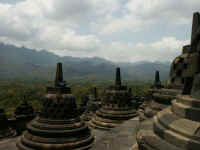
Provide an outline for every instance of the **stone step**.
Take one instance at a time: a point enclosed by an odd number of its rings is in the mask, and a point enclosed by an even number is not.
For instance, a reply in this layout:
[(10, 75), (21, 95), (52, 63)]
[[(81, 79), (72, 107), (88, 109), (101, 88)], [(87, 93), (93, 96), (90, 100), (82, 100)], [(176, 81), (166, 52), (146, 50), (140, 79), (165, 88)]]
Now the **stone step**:
[(200, 117), (199, 116), (200, 112), (200, 108), (193, 107), (188, 105), (182, 104), (184, 103), (177, 102), (177, 100), (174, 100), (172, 103), (172, 111), (177, 115), (183, 118), (184, 118), (195, 121), (200, 121)]
[(149, 129), (147, 130), (141, 130), (137, 133), (137, 137), (136, 138), (138, 142), (139, 149), (144, 150), (184, 150), (173, 145), (164, 140), (160, 137), (156, 135), (153, 131), (154, 130)]
[(154, 122), (154, 130), (155, 134), (156, 134), (163, 139), (169, 143), (171, 143), (171, 144), (176, 146), (179, 147), (184, 150), (187, 149), (187, 148), (189, 144), (193, 146), (192, 150), (199, 150), (200, 144), (200, 143), (196, 142), (197, 141), (192, 141), (192, 140), (181, 135), (176, 133), (176, 132), (171, 131), (171, 130), (164, 127), (155, 119)]
[(27, 138), (23, 135), (20, 140), (18, 147), (21, 149), (20, 145), (24, 145), (24, 147), (28, 147), (28, 148), (36, 150), (37, 149), (46, 150), (50, 150), (50, 149), (54, 150), (65, 149), (84, 150), (89, 148), (92, 147), (94, 139), (94, 137), (93, 136), (89, 136), (82, 138), (81, 137), (78, 141), (76, 137), (74, 137), (73, 141), (71, 141), (68, 138), (68, 142), (60, 144), (55, 143), (57, 142), (61, 139), (55, 139), (54, 142), (48, 142), (51, 141), (51, 138), (43, 139), (43, 142), (45, 143), (41, 143), (41, 142), (36, 140), (37, 137)]
[(168, 108), (158, 113), (156, 117), (154, 117), (154, 121), (155, 119), (156, 118), (161, 125), (167, 129), (169, 129), (183, 136), (187, 137), (191, 139), (195, 139), (200, 141), (200, 136), (196, 134), (200, 126), (200, 123), (195, 121), (187, 120), (189, 119), (182, 118), (176, 115), (172, 112), (170, 108)]
[(77, 132), (81, 132), (85, 130), (87, 130), (87, 128), (88, 128), (86, 124), (82, 124), (84, 125), (82, 126), (81, 127), (72, 129), (64, 128), (64, 130), (57, 130), (50, 127), (49, 126), (49, 130), (45, 129), (41, 129), (34, 126), (31, 125), (33, 124), (28, 124), (27, 127), (28, 131), (37, 135), (39, 134), (42, 135), (54, 136), (59, 134), (60, 135), (65, 135), (65, 134), (69, 136), (72, 135), (76, 134)]
[(21, 150), (35, 150), (32, 148), (27, 147), (20, 142), (19, 141), (16, 145), (18, 148), (19, 146)]
[(200, 100), (198, 99), (192, 98), (191, 96), (187, 95), (183, 96), (176, 97), (178, 98), (175, 100), (179, 103), (180, 103), (196, 108), (200, 108)]
[(100, 122), (111, 123), (120, 124), (124, 121), (120, 120), (108, 119), (97, 116), (95, 116), (95, 120), (99, 121)]
[(90, 122), (89, 125), (89, 127), (95, 129), (104, 131), (108, 131), (112, 128), (107, 128), (94, 124), (96, 123)]
[(181, 135), (176, 132), (173, 131), (161, 125), (157, 119), (157, 117), (155, 117), (154, 120), (154, 130), (155, 134), (156, 134), (167, 142), (173, 144), (171, 145), (175, 145), (175, 146), (180, 148), (184, 150), (188, 150), (188, 148), (189, 146), (191, 150), (199, 150), (200, 144), (198, 141), (194, 140), (191, 139)]
[(109, 129), (113, 128), (117, 126), (116, 124), (108, 123), (100, 121), (99, 121), (94, 118), (95, 119), (93, 119), (89, 122), (89, 126), (96, 129), (105, 130), (111, 130)]
[(181, 118), (173, 114), (170, 110), (170, 108), (168, 108), (158, 113), (154, 118), (154, 132), (159, 136), (168, 142), (184, 149), (184, 148), (193, 147), (190, 149), (195, 150), (197, 150), (200, 146), (200, 137), (197, 133), (199, 129), (200, 125), (200, 123)]
[(120, 115), (129, 115), (136, 114), (137, 113), (135, 109), (132, 109), (126, 110), (125, 109), (123, 110), (124, 109), (120, 110), (108, 109), (110, 110), (102, 108), (97, 112), (101, 112), (105, 114)]
[(128, 112), (123, 112), (109, 111), (110, 112), (105, 111), (105, 113), (103, 110), (103, 112), (99, 110), (99, 111), (96, 112), (96, 115), (101, 117), (104, 118), (110, 119), (113, 120), (111, 119), (116, 120), (127, 120), (137, 116), (138, 115), (136, 111)]

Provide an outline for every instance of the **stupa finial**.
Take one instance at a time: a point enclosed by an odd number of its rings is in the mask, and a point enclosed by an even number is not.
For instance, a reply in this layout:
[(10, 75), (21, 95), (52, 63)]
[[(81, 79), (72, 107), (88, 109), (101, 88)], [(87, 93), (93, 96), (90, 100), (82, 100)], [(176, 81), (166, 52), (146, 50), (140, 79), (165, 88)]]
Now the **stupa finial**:
[(155, 76), (154, 87), (159, 88), (161, 88), (161, 84), (160, 77), (158, 69), (155, 73)]
[(191, 43), (193, 43), (193, 39), (194, 40), (196, 36), (195, 37), (196, 32), (200, 25), (200, 13), (199, 12), (195, 12), (193, 15), (193, 18), (192, 29), (191, 39)]
[(62, 63), (57, 63), (57, 68), (56, 72), (55, 85), (57, 87), (62, 87), (66, 85), (65, 81), (63, 81), (63, 74), (62, 67)]
[(97, 89), (98, 88), (94, 87), (94, 98), (96, 99), (98, 95), (97, 94)]
[(118, 66), (116, 69), (116, 78), (115, 85), (117, 86), (121, 86), (121, 81), (120, 68)]
[(23, 100), (23, 104), (28, 104), (27, 99), (27, 97), (24, 93)]

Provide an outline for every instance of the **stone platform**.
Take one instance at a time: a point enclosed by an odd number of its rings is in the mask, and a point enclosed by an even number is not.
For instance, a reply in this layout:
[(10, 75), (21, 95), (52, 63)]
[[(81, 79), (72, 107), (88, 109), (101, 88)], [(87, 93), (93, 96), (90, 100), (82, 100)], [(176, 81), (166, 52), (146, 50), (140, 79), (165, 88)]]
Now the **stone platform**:
[[(161, 112), (158, 113), (159, 119), (158, 118), (156, 115), (153, 119), (154, 120), (147, 120), (142, 123), (140, 128), (142, 128), (137, 134), (137, 140), (139, 145), (140, 150), (180, 150), (184, 149), (188, 147), (189, 149), (190, 141), (187, 137), (183, 136), (192, 133), (193, 127), (191, 123), (189, 126), (185, 123), (186, 119), (178, 118), (177, 116), (173, 116), (171, 111), (170, 108), (167, 108)], [(168, 126), (167, 128), (163, 127), (163, 122), (165, 122), (164, 125), (167, 121)], [(179, 128), (175, 127), (179, 124)], [(185, 132), (183, 134), (182, 130), (183, 131)], [(162, 125), (160, 124), (162, 121)], [(165, 140), (162, 139), (164, 138)]]
[(0, 142), (0, 149), (3, 150), (18, 150), (16, 146), (16, 141), (17, 141), (19, 137), (17, 137), (15, 138), (5, 139), (1, 141)]
[[(120, 125), (120, 126), (110, 130), (110, 131), (93, 130), (93, 132), (95, 136), (95, 141), (94, 146), (89, 150), (131, 150), (132, 146), (135, 145), (136, 145), (136, 131), (139, 123), (138, 118), (134, 118), (134, 119), (129, 120)], [(14, 138), (7, 140), (0, 141), (0, 150), (18, 150), (16, 146), (16, 142), (19, 137), (15, 138)]]
[(103, 131), (104, 133), (99, 136), (97, 135), (102, 131), (98, 130), (94, 130), (94, 132), (96, 139), (94, 146), (90, 149), (93, 150), (129, 150), (133, 147), (132, 146), (136, 144), (136, 133), (139, 122), (138, 116), (137, 118), (132, 119), (124, 122), (124, 123), (117, 127), (112, 129), (109, 131)]
[(200, 140), (199, 133), (200, 129), (199, 116), (199, 110), (198, 106), (200, 106), (200, 101), (187, 95), (183, 95), (185, 96), (180, 96), (175, 100), (172, 102), (172, 106), (167, 108), (160, 112), (155, 116), (154, 115), (153, 121), (151, 120), (146, 121), (142, 123), (141, 124), (139, 132), (137, 134), (137, 139), (140, 150), (187, 150), (199, 150), (199, 144), (200, 146), (199, 138)]

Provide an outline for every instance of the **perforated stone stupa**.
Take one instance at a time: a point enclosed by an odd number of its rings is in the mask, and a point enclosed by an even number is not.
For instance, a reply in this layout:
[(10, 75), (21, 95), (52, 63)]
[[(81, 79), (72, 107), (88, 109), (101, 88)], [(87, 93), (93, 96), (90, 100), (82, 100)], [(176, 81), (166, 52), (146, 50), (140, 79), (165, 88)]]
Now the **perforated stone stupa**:
[[(200, 148), (200, 89), (200, 72), (199, 68), (200, 64), (200, 55), (199, 53), (200, 49), (199, 45), (200, 45), (200, 13), (194, 13), (193, 22), (192, 34), (191, 47), (192, 55), (191, 59), (198, 58), (198, 59), (191, 61), (191, 64), (188, 64), (195, 70), (191, 70), (197, 72), (193, 76), (194, 81), (190, 84), (193, 86), (188, 86), (189, 82), (185, 82), (184, 85), (183, 94), (177, 96), (177, 98), (172, 101), (172, 106), (167, 108), (160, 112), (153, 118), (153, 122), (148, 124), (147, 120), (140, 125), (146, 128), (144, 128), (137, 133), (137, 139), (140, 150), (199, 150)], [(191, 90), (190, 94), (186, 93)]]
[(82, 119), (86, 121), (90, 121), (94, 115), (97, 110), (100, 109), (101, 105), (101, 100), (98, 95), (97, 93), (97, 89), (98, 88), (94, 87), (93, 92), (93, 94), (89, 96), (89, 100), (87, 104), (86, 109), (82, 116), (81, 117)]
[(191, 47), (190, 45), (186, 45), (184, 46), (183, 47), (182, 54), (175, 58), (171, 65), (170, 70), (169, 78), (168, 81), (168, 85), (176, 88), (183, 88), (183, 86), (185, 82), (185, 78), (188, 77), (188, 78), (191, 77), (194, 73), (193, 71), (192, 73), (190, 69), (190, 76), (188, 71), (189, 64), (192, 64), (190, 63), (188, 58), (190, 57), (191, 53)]
[(15, 115), (16, 117), (27, 116), (33, 116), (34, 115), (34, 111), (33, 107), (29, 104), (26, 98), (26, 96), (24, 96), (24, 99), (22, 103), (17, 107), (15, 111)]
[(4, 111), (4, 109), (0, 109), (0, 140), (4, 139), (5, 138), (13, 137), (17, 134), (16, 133), (9, 125), (7, 117)]
[(25, 132), (17, 143), (18, 150), (78, 150), (82, 150), (89, 149), (93, 144), (94, 138), (90, 130), (86, 124), (82, 121), (78, 115), (77, 110), (75, 99), (71, 92), (70, 88), (66, 86), (66, 82), (64, 80), (63, 82), (62, 64), (58, 62), (55, 83), (55, 87), (47, 87), (47, 93), (44, 98), (43, 103), (43, 108), (39, 116), (38, 116), (32, 121), (27, 126), (28, 130)]
[(155, 75), (155, 79), (154, 84), (150, 90), (149, 91), (149, 95), (150, 95), (146, 101), (146, 106), (143, 111), (141, 110), (139, 111), (140, 117), (140, 121), (142, 121), (151, 118), (158, 112), (162, 110), (170, 105), (171, 105), (171, 100), (173, 100), (176, 96), (177, 95), (181, 93), (181, 90), (169, 88), (164, 88), (164, 86), (162, 85), (160, 80), (159, 71), (156, 71)]
[(15, 123), (15, 127), (18, 134), (19, 136), (25, 129), (26, 131), (26, 126), (28, 122), (30, 122), (35, 116), (34, 110), (33, 108), (28, 102), (26, 98), (26, 96), (24, 96), (24, 99), (22, 103), (16, 108), (15, 113), (16, 122)]
[(127, 87), (128, 86), (123, 86), (121, 83), (120, 68), (117, 68), (116, 71), (116, 78), (115, 85), (110, 87), (107, 89), (105, 91), (102, 101), (102, 107), (97, 111), (95, 116), (93, 118), (89, 123), (90, 126), (94, 128), (106, 130), (108, 130), (119, 125), (120, 124), (124, 121), (134, 117), (137, 115), (134, 105), (131, 103), (132, 99), (131, 93), (129, 91)]

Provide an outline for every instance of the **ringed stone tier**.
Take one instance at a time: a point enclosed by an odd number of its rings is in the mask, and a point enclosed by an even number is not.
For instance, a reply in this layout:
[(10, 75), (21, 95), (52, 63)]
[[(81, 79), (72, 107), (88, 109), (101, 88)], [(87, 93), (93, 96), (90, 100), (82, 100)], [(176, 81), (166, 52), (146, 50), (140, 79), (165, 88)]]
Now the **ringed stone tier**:
[(9, 125), (7, 117), (4, 111), (4, 109), (0, 109), (0, 140), (5, 139), (3, 138), (8, 138), (16, 136), (16, 133)]
[(15, 127), (18, 134), (19, 136), (25, 129), (26, 131), (26, 127), (27, 123), (31, 121), (35, 116), (34, 110), (32, 106), (28, 103), (26, 98), (24, 95), (24, 99), (22, 103), (23, 104), (21, 104), (16, 108), (15, 113), (16, 122), (14, 123), (16, 124)]
[(139, 109), (140, 121), (144, 121), (145, 120), (153, 117), (158, 112), (162, 110), (170, 105), (171, 105), (171, 100), (172, 100), (177, 96), (175, 95), (181, 94), (181, 90), (169, 88), (164, 88), (164, 87), (161, 83), (159, 73), (159, 71), (156, 71), (155, 75), (155, 79), (154, 84), (151, 89), (150, 89), (147, 97), (145, 102), (144, 103), (141, 107), (141, 109)]
[(101, 100), (98, 96), (97, 92), (97, 88), (95, 87), (94, 86), (93, 94), (89, 96), (89, 100), (87, 104), (86, 109), (82, 116), (80, 117), (85, 121), (90, 121), (94, 115), (97, 110), (100, 109), (101, 105)]
[(98, 111), (97, 109), (96, 114), (89, 123), (90, 126), (94, 128), (105, 130), (108, 130), (117, 126), (123, 122), (124, 121), (132, 118), (136, 116), (137, 114), (134, 105), (131, 101), (132, 101), (132, 96), (127, 87), (122, 85), (121, 84), (120, 68), (117, 68), (116, 71), (116, 78), (115, 85), (110, 87), (109, 88), (105, 90), (104, 95), (102, 101), (102, 106)]
[(71, 93), (71, 89), (66, 86), (66, 82), (64, 80), (63, 82), (62, 63), (57, 63), (57, 69), (55, 83), (55, 87), (47, 87), (47, 93), (44, 98), (43, 103), (43, 108), (38, 116), (28, 124), (27, 129), (17, 143), (18, 150), (78, 150), (84, 150), (88, 149), (93, 145), (94, 139), (93, 135), (92, 135), (90, 130), (86, 124), (82, 121), (78, 115), (77, 108), (75, 101), (75, 97)]
[[(199, 150), (200, 148), (200, 89), (200, 69), (195, 67), (200, 65), (200, 55), (199, 53), (200, 49), (199, 45), (200, 45), (200, 13), (194, 13), (193, 21), (192, 36), (191, 45), (193, 53), (198, 58), (197, 61), (193, 62), (195, 64), (189, 64), (196, 69), (196, 74), (192, 77), (195, 80), (192, 82), (192, 86), (188, 86), (189, 82), (185, 82), (184, 85), (183, 94), (177, 96), (177, 98), (172, 101), (172, 106), (167, 108), (160, 112), (153, 118), (153, 122), (148, 122), (148, 120), (141, 123), (140, 129), (137, 134), (137, 139), (138, 145), (140, 150)], [(190, 94), (184, 94), (190, 91)], [(141, 125), (143, 127), (141, 130)]]

